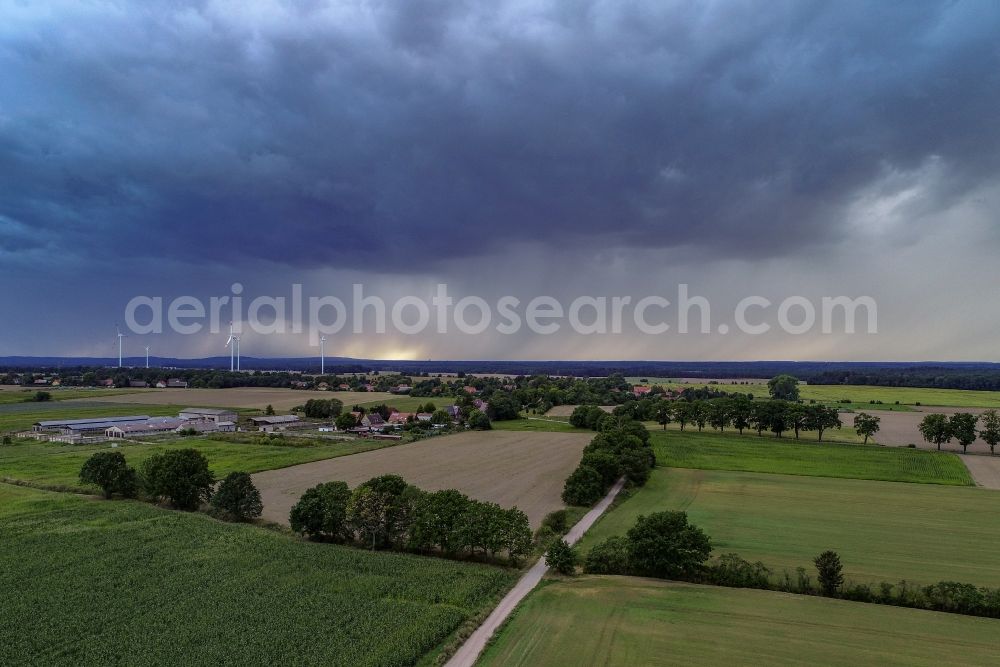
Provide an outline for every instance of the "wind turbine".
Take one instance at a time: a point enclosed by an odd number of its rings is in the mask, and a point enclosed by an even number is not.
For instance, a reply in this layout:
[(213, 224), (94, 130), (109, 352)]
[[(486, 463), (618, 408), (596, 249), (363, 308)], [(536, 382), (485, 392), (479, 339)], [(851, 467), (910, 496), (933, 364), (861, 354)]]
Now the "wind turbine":
[(122, 362), (123, 354), (123, 339), (127, 336), (121, 332), (119, 327), (116, 324), (116, 328), (118, 343), (119, 353), (118, 368), (122, 368), (123, 364)]
[(233, 323), (231, 321), (230, 326), (230, 335), (225, 346), (230, 348), (231, 356), (231, 371), (240, 371), (240, 353), (239, 351), (240, 337), (234, 333)]
[(321, 375), (325, 375), (325, 343), (327, 339), (325, 336), (321, 336), (320, 340), (321, 352)]
[(146, 364), (145, 366), (147, 370), (149, 367), (149, 354), (150, 346), (145, 346), (146, 358)]

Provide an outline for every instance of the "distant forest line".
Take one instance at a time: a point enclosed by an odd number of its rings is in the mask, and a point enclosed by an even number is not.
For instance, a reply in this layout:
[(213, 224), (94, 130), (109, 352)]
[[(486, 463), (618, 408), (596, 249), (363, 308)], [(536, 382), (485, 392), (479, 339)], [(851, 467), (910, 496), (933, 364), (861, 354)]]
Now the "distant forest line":
[[(326, 371), (328, 375), (377, 371), (416, 376), (439, 373), (493, 373), (509, 375), (540, 375), (594, 377), (617, 375), (633, 377), (731, 379), (740, 378), (769, 378), (786, 372), (812, 384), (848, 385), (979, 390), (1000, 390), (1000, 364), (981, 362), (802, 362), (780, 361), (735, 362), (617, 361), (465, 361), (403, 361), (348, 359), (341, 357), (326, 357)], [(0, 357), (0, 372), (78, 373), (117, 365), (117, 359), (41, 357)], [(319, 374), (319, 358), (259, 358), (243, 357), (243, 367), (256, 371), (284, 371)], [(150, 358), (150, 366), (158, 368), (228, 370), (229, 356), (197, 359)], [(281, 385), (290, 378), (262, 379), (249, 385), (266, 386)], [(145, 358), (129, 357), (123, 363), (136, 371), (145, 365)]]

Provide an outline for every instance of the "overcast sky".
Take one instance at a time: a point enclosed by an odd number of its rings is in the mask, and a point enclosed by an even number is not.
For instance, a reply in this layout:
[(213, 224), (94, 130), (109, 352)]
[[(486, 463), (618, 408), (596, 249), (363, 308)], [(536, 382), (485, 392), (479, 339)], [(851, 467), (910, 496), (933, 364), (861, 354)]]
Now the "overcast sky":
[[(645, 335), (628, 324), (621, 334), (503, 333), (337, 333), (326, 353), (373, 358), (998, 360), (1000, 319), (1000, 5), (994, 2), (541, 2), (409, 0), (364, 2), (22, 2), (0, 7), (0, 355), (111, 355), (115, 328), (132, 296), (229, 295), (232, 282), (244, 284), (244, 296), (288, 296), (294, 282), (308, 294), (350, 297), (353, 282), (390, 302), (406, 294), (428, 300), (439, 282), (457, 298), (552, 295), (568, 305), (577, 296), (660, 295), (675, 303), (680, 282), (712, 303), (712, 333), (676, 333)], [(878, 333), (770, 333), (717, 332), (741, 299), (755, 294), (777, 303), (793, 295), (819, 303), (822, 296), (871, 296), (878, 305)], [(132, 354), (147, 344), (164, 357), (225, 354), (223, 334), (130, 336)], [(247, 334), (244, 355), (315, 355), (306, 334)]]

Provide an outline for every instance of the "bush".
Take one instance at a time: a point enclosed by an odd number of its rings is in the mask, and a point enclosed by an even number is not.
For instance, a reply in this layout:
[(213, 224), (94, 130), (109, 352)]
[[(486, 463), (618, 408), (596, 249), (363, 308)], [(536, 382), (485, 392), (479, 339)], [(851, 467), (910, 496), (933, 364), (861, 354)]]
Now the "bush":
[(589, 506), (597, 502), (604, 494), (605, 487), (601, 476), (594, 468), (580, 464), (566, 480), (562, 494), (562, 500), (570, 505)]
[(137, 496), (139, 486), (136, 471), (127, 465), (124, 455), (118, 451), (112, 452), (95, 452), (84, 464), (80, 473), (80, 481), (85, 484), (92, 484), (101, 488), (106, 498), (110, 499), (115, 494), (128, 498), (133, 498)]
[(636, 574), (672, 579), (690, 579), (700, 572), (711, 551), (711, 544), (707, 535), (699, 528), (689, 523), (685, 511), (667, 511), (639, 517), (636, 523), (627, 533), (629, 566)]
[(2, 436), (2, 444), (5, 445), (10, 445), (14, 442), (13, 441), (11, 436), (6, 434)]
[(37, 391), (32, 400), (34, 402), (47, 402), (51, 401), (52, 396), (49, 392), (45, 391)]
[(818, 579), (822, 594), (826, 596), (835, 596), (842, 585), (844, 581), (841, 562), (837, 553), (833, 551), (829, 550), (822, 553), (813, 560), (818, 572)]
[(479, 410), (471, 410), (468, 421), (470, 428), (481, 430), (492, 430), (492, 425), (488, 416), (483, 412)]
[(558, 572), (565, 575), (574, 575), (579, 561), (578, 552), (563, 539), (558, 539), (553, 542), (547, 552), (545, 561), (547, 566), (554, 569)]
[[(334, 418), (340, 415), (343, 409), (343, 403), (338, 399), (309, 399), (303, 407), (303, 411), (306, 417), (312, 419), (323, 419)], [(267, 406), (271, 408), (273, 415), (273, 406)]]
[(350, 536), (346, 526), (347, 505), (351, 495), (351, 491), (346, 483), (337, 481), (318, 485), (307, 490), (292, 509), (290, 513), (290, 526), (294, 531), (305, 535), (314, 540), (340, 540)]
[(208, 467), (208, 462), (202, 453), (194, 449), (183, 449), (170, 451), (150, 457), (142, 464), (142, 484), (146, 494), (154, 500), (165, 499), (178, 509), (190, 511), (196, 510), (202, 501), (208, 501), (211, 497), (214, 478)]
[(734, 553), (722, 554), (715, 563), (709, 567), (707, 575), (708, 581), (716, 585), (732, 587), (766, 589), (770, 588), (770, 579), (771, 571), (759, 561), (752, 563), (743, 559)]
[(621, 536), (613, 536), (593, 547), (586, 556), (584, 567), (585, 572), (595, 574), (625, 574), (629, 573), (628, 558), (628, 540)]
[(246, 521), (257, 518), (262, 514), (262, 505), (260, 493), (253, 483), (249, 473), (243, 472), (232, 472), (221, 483), (211, 500), (214, 513), (229, 520), (240, 521)]
[(542, 520), (541, 527), (548, 528), (554, 535), (562, 535), (566, 533), (569, 527), (567, 512), (564, 508), (550, 513)]

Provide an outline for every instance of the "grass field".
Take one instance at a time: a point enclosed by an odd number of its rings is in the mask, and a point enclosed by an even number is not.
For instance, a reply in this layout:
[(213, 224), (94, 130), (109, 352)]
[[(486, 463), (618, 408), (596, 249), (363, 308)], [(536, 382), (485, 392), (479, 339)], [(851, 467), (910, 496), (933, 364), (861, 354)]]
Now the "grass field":
[(64, 388), (43, 386), (35, 387), (5, 386), (0, 391), (0, 405), (25, 402), (33, 398), (37, 392), (41, 391), (49, 393), (52, 401), (70, 400), (88, 398), (99, 398), (124, 395), (132, 393), (136, 390), (124, 389), (84, 388)]
[[(299, 447), (221, 442), (192, 437), (164, 444), (151, 443), (139, 444), (119, 443), (118, 450), (124, 454), (129, 464), (137, 466), (149, 456), (172, 449), (191, 448), (199, 450), (207, 457), (211, 469), (218, 479), (233, 471), (255, 472), (367, 451), (395, 444), (391, 442), (358, 439), (316, 444), (315, 446)], [(95, 451), (111, 451), (111, 442), (92, 445), (79, 445), (29, 441), (7, 446), (0, 446), (0, 479), (11, 479), (39, 485), (79, 488), (78, 474), (83, 464)]]
[(260, 664), (413, 665), (468, 618), (490, 607), (514, 580), (513, 572), (480, 565), (311, 543), (253, 526), (220, 523), (203, 515), (168, 511), (138, 502), (112, 502), (0, 485), (0, 588), (5, 591), (0, 611), (0, 664), (93, 665), (126, 664)]
[(482, 666), (587, 665), (821, 665), (848, 667), (863, 665), (902, 665), (936, 667), (940, 665), (985, 665), (1000, 662), (1000, 643), (996, 642), (1000, 621), (764, 591), (716, 588), (621, 577), (584, 577), (576, 580), (549, 582), (528, 597), (477, 664)]
[[(841, 385), (804, 385), (800, 386), (800, 397), (804, 400), (814, 399), (820, 402), (832, 402), (848, 399), (858, 404), (867, 404), (872, 400), (884, 402), (881, 407), (886, 408), (898, 401), (903, 405), (912, 405), (919, 403), (924, 406), (938, 406), (1000, 408), (1000, 392), (946, 389)], [(858, 409), (873, 408), (877, 406), (863, 405)]]
[(715, 554), (734, 552), (751, 561), (760, 560), (779, 574), (803, 566), (813, 573), (812, 558), (826, 549), (836, 550), (843, 560), (845, 576), (858, 582), (910, 580), (922, 584), (948, 580), (1000, 587), (1000, 562), (989, 547), (1000, 530), (1000, 493), (976, 488), (737, 472), (656, 468), (647, 485), (603, 517), (585, 536), (582, 547), (585, 551), (610, 535), (625, 534), (639, 515), (666, 510), (682, 510), (712, 538)]
[(955, 485), (969, 485), (973, 483), (968, 471), (957, 455), (913, 449), (826, 443), (817, 444), (749, 435), (688, 431), (651, 431), (651, 440), (659, 465), (675, 467), (756, 472)]
[(352, 487), (377, 475), (399, 474), (412, 484), (429, 491), (453, 488), (479, 500), (497, 503), (504, 507), (517, 506), (527, 514), (533, 526), (538, 527), (545, 514), (564, 506), (560, 498), (565, 480), (578, 464), (584, 448), (592, 438), (590, 433), (544, 433), (505, 431), (467, 431), (458, 434), (439, 436), (347, 457), (265, 472), (254, 476), (254, 482), (260, 490), (264, 505), (264, 518), (272, 521), (287, 522), (290, 509), (305, 490), (319, 483), (334, 480), (346, 481)]

